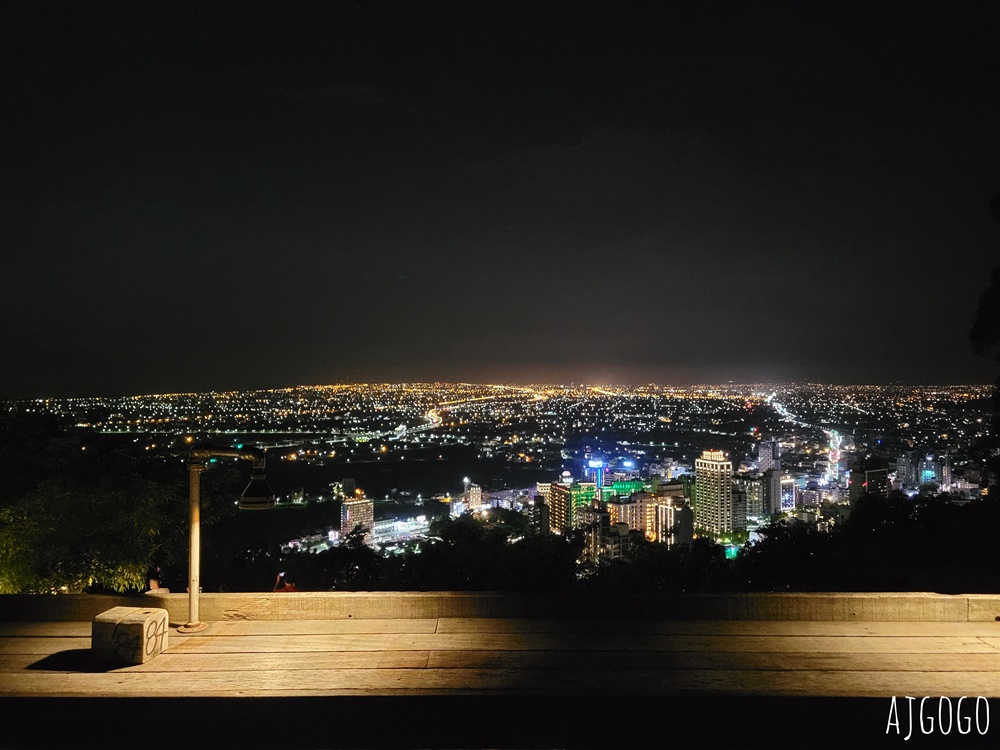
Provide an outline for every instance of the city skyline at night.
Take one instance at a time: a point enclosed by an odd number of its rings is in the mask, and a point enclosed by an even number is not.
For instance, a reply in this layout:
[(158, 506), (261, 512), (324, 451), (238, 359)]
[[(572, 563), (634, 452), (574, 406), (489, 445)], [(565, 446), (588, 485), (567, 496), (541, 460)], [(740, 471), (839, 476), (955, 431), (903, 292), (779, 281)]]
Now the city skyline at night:
[[(332, 550), (360, 522), (368, 545), (391, 552), (427, 536), (430, 519), (471, 515), (484, 519), (495, 509), (523, 514), (537, 534), (591, 530), (585, 546), (590, 560), (619, 558), (638, 536), (663, 543), (700, 536), (727, 544), (727, 554), (778, 518), (794, 519), (825, 533), (842, 523), (865, 493), (889, 499), (890, 491), (904, 494), (916, 505), (935, 495), (959, 507), (987, 495), (982, 447), (988, 439), (993, 386), (845, 386), (814, 384), (732, 384), (692, 386), (512, 385), (452, 383), (314, 385), (269, 390), (25, 400), (6, 404), (8, 419), (44, 420), (56, 417), (86, 455), (125, 451), (139, 464), (169, 470), (195, 446), (211, 446), (225, 454), (252, 444), (266, 457), (278, 508), (312, 508), (309, 515), (282, 516), (284, 552)], [(324, 511), (331, 503), (342, 508), (336, 519)]]

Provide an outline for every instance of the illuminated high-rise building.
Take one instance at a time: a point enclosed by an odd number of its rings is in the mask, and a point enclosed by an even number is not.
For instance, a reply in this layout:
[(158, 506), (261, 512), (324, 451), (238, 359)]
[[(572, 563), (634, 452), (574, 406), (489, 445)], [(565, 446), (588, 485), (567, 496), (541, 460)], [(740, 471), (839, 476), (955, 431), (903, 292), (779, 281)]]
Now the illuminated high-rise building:
[(551, 484), (549, 492), (550, 524), (552, 531), (560, 532), (571, 527), (573, 515), (572, 500), (568, 485), (560, 482)]
[(786, 512), (794, 509), (797, 490), (795, 477), (789, 474), (783, 474), (780, 478), (780, 506), (776, 511)]
[(596, 498), (596, 484), (592, 482), (579, 482), (570, 485), (553, 483), (550, 488), (549, 513), (551, 527), (555, 532), (579, 527), (579, 509), (590, 505)]
[(653, 540), (671, 546), (675, 544), (691, 544), (693, 539), (694, 515), (692, 510), (683, 497), (666, 497), (655, 500), (655, 506)]
[(822, 499), (822, 494), (818, 488), (806, 488), (800, 492), (797, 501), (797, 509), (815, 510), (821, 505)]
[(631, 479), (629, 480), (615, 480), (611, 482), (610, 491), (609, 496), (629, 496), (635, 493), (645, 492), (647, 484), (640, 479)]
[(630, 530), (637, 530), (652, 535), (652, 521), (646, 517), (652, 513), (654, 508), (652, 495), (645, 493), (639, 493), (626, 497), (618, 497), (607, 502), (607, 509), (610, 515), (611, 524), (622, 523), (627, 524)]
[(780, 473), (781, 468), (780, 449), (780, 444), (774, 440), (763, 441), (758, 444), (758, 467), (760, 472), (763, 473), (769, 469), (773, 469)]
[(734, 478), (734, 483), (736, 491), (741, 491), (745, 493), (746, 499), (746, 515), (757, 519), (764, 516), (764, 487), (765, 479), (761, 476), (754, 476), (743, 474), (737, 474)]
[(747, 528), (747, 493), (743, 490), (738, 490), (734, 487), (732, 495), (733, 499), (732, 529), (736, 531), (745, 531)]
[(367, 498), (359, 489), (354, 497), (343, 499), (341, 509), (341, 539), (359, 525), (362, 526), (366, 536), (374, 528), (374, 504), (372, 500)]
[(916, 480), (917, 472), (917, 465), (914, 451), (902, 451), (897, 460), (896, 467), (895, 485), (897, 489), (907, 489), (918, 485)]
[(544, 497), (537, 493), (531, 500), (527, 502), (524, 509), (529, 521), (528, 525), (531, 532), (538, 534), (548, 534), (551, 532), (550, 509)]
[(600, 497), (604, 483), (605, 467), (605, 463), (603, 459), (597, 458), (591, 458), (588, 462), (587, 478), (593, 481), (597, 489), (598, 497)]
[(735, 530), (735, 513), (732, 480), (733, 476), (732, 463), (724, 451), (704, 451), (701, 457), (695, 460), (695, 475), (696, 495), (695, 522), (697, 527), (715, 536), (731, 533)]
[(636, 540), (626, 523), (614, 523), (609, 526), (600, 528), (599, 547), (598, 556), (603, 559), (613, 560), (623, 558), (629, 549), (634, 546)]
[(465, 509), (475, 512), (489, 505), (489, 494), (483, 491), (480, 485), (470, 482), (466, 487), (464, 494), (464, 501)]
[(765, 519), (769, 519), (772, 515), (782, 512), (782, 480), (780, 471), (775, 469), (769, 469), (763, 473), (762, 480), (762, 514)]
[(917, 476), (919, 485), (932, 484), (941, 485), (941, 466), (933, 454), (927, 454), (920, 458), (917, 464)]

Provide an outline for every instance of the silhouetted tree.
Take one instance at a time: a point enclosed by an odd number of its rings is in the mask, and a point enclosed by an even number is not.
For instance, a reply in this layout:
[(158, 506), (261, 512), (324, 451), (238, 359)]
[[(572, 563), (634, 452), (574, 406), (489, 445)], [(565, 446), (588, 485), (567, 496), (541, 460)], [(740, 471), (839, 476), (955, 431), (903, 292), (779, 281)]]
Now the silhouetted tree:
[(834, 539), (830, 534), (819, 532), (815, 525), (788, 519), (775, 521), (760, 531), (761, 539), (753, 544), (744, 545), (734, 562), (733, 584), (740, 589), (762, 591), (798, 591), (827, 589), (831, 587), (830, 572), (831, 556)]
[(388, 556), (386, 569), (397, 587), (408, 590), (462, 590), (541, 591), (568, 590), (576, 584), (577, 561), (582, 547), (582, 539), (576, 534), (534, 536), (526, 534), (526, 520), (514, 511), (492, 512), (485, 518), (466, 513), (457, 518), (443, 518), (431, 523), (430, 538), (411, 543), (400, 554)]
[(298, 552), (287, 556), (282, 566), (290, 571), (300, 590), (381, 590), (395, 587), (391, 577), (387, 576), (386, 554), (365, 544), (366, 529), (357, 524), (343, 539), (340, 544), (318, 553)]
[(180, 474), (174, 481), (164, 481), (154, 468), (122, 449), (112, 449), (100, 436), (54, 423), (50, 418), (22, 414), (0, 420), (0, 462), (11, 474), (0, 501), (0, 592), (81, 591), (93, 587), (118, 591), (143, 589), (152, 560), (171, 546), (186, 514), (186, 493), (182, 490)]
[(600, 560), (589, 571), (583, 583), (587, 590), (604, 595), (617, 593), (642, 592), (677, 593), (731, 590), (732, 561), (726, 560), (724, 547), (706, 536), (695, 538), (691, 545), (680, 545), (669, 548), (661, 543), (637, 540), (621, 559)]
[[(58, 590), (124, 591), (144, 589), (151, 569), (159, 565), (167, 575), (160, 585), (181, 587), (187, 576), (188, 512), (187, 471), (176, 463), (152, 458), (142, 449), (43, 415), (9, 412), (0, 417), (0, 467), (7, 473), (0, 493), (0, 592), (28, 592)], [(220, 519), (236, 513), (235, 501), (247, 478), (233, 466), (222, 465), (202, 476), (202, 527), (207, 529)]]

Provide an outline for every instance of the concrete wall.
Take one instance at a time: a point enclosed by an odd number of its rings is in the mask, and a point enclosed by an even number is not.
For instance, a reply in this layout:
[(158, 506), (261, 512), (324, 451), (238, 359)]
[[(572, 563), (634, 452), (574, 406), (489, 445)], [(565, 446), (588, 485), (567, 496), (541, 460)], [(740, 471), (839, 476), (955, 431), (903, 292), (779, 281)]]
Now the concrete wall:
[[(992, 621), (1000, 618), (1000, 595), (944, 595), (928, 593), (764, 593), (602, 597), (571, 595), (526, 595), (470, 592), (307, 592), (284, 594), (260, 593), (204, 593), (199, 600), (202, 621), (310, 619), (379, 619), (461, 617), (575, 619), (776, 620), (861, 621)], [(0, 595), (0, 621), (85, 621), (114, 606), (166, 607), (174, 624), (187, 621), (188, 594), (170, 594), (158, 596), (54, 595)]]

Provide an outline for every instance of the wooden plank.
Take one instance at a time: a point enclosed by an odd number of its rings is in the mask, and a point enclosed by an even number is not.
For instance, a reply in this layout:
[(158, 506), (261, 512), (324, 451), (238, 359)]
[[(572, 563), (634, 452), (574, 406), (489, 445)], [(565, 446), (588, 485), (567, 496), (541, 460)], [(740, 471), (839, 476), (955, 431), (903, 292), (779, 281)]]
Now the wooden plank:
[[(0, 655), (0, 673), (15, 673), (30, 669), (44, 669), (46, 663), (52, 659), (52, 655), (32, 654), (15, 654), (11, 655)], [(71, 654), (76, 658), (72, 658), (72, 664), (63, 669), (54, 669), (51, 671), (74, 672), (84, 671), (79, 666), (92, 660), (89, 648), (73, 652), (61, 652), (65, 654)]]
[(622, 651), (719, 651), (774, 652), (941, 653), (995, 653), (999, 648), (975, 636), (948, 637), (744, 636), (636, 635), (623, 634), (613, 638), (598, 634), (535, 634), (513, 633), (489, 634), (388, 634), (301, 635), (219, 636), (211, 638), (190, 638), (175, 645), (172, 640), (167, 653), (302, 652), (330, 651), (417, 650), (467, 650), (596, 651), (612, 649)]
[[(460, 651), (380, 651), (374, 652), (331, 652), (258, 654), (163, 654), (154, 661), (132, 668), (147, 671), (239, 671), (276, 668), (307, 670), (346, 668), (572, 668), (601, 664), (622, 670), (653, 668), (664, 669), (710, 669), (811, 670), (854, 671), (867, 669), (875, 671), (1000, 671), (1000, 654), (878, 654), (798, 654), (730, 652), (726, 653), (638, 652)], [(0, 672), (17, 672), (39, 664), (44, 655), (0, 655)]]
[[(551, 620), (502, 618), (442, 618), (438, 619), (293, 620), (271, 620), (210, 622), (208, 629), (192, 636), (271, 634), (384, 633), (626, 633), (696, 635), (802, 635), (835, 636), (839, 635), (950, 636), (962, 635), (992, 637), (1000, 637), (1000, 622), (859, 622), (781, 621)], [(90, 637), (91, 621), (81, 622), (0, 622), (0, 637)]]
[[(957, 672), (1000, 671), (1000, 653), (982, 654), (871, 654), (833, 653), (797, 654), (730, 652), (726, 653), (642, 652), (484, 651), (365, 651), (255, 654), (163, 654), (146, 664), (127, 668), (131, 670), (172, 672), (189, 671), (250, 671), (262, 669), (314, 670), (360, 668), (509, 669), (573, 669), (598, 665), (623, 671), (643, 669), (736, 669), (778, 671), (896, 671)], [(0, 672), (19, 672), (40, 663), (46, 657), (38, 655), (0, 655)], [(80, 669), (48, 669), (59, 672), (76, 672)]]
[(6, 638), (0, 639), (0, 654), (32, 654), (47, 655), (62, 651), (77, 649), (89, 649), (92, 640), (88, 637), (28, 637)]
[[(31, 654), (48, 655), (66, 651), (91, 648), (91, 636), (85, 637), (0, 637), (0, 655), (21, 654)], [(169, 637), (170, 647), (181, 645), (191, 637), (172, 630)]]
[(438, 620), (434, 619), (369, 619), (351, 620), (274, 620), (211, 622), (206, 630), (190, 635), (195, 638), (214, 637), (219, 635), (246, 636), (263, 635), (317, 635), (340, 634), (393, 633), (421, 633), (428, 634), (436, 632)]
[(996, 649), (1000, 650), (1000, 637), (982, 637), (981, 640), (985, 643)]
[[(281, 669), (307, 672), (323, 670), (348, 669), (382, 669), (397, 668), (420, 669), (427, 667), (429, 651), (353, 651), (347, 652), (279, 653), (175, 654), (165, 653), (147, 663), (129, 668), (129, 671), (170, 672), (249, 671)], [(302, 679), (311, 679), (308, 675)]]
[(556, 620), (501, 618), (440, 618), (437, 633), (607, 633), (705, 635), (863, 636), (1000, 636), (1000, 623), (990, 622), (865, 622), (819, 621), (771, 621), (627, 620)]
[(867, 653), (803, 653), (701, 652), (539, 651), (430, 651), (427, 668), (488, 669), (569, 669), (599, 666), (623, 671), (649, 669), (730, 669), (780, 671), (908, 671), (947, 672), (1000, 671), (1000, 653), (955, 654), (951, 653), (912, 654), (908, 653), (873, 654)]
[(90, 696), (201, 697), (357, 695), (498, 694), (559, 694), (598, 697), (633, 695), (815, 696), (820, 697), (887, 697), (895, 695), (1000, 696), (1000, 672), (868, 672), (717, 670), (640, 670), (627, 672), (609, 669), (530, 670), (418, 669), (346, 669), (313, 671), (306, 680), (300, 672), (281, 670), (261, 670), (249, 672), (168, 673), (50, 674), (34, 672), (16, 676), (0, 675), (0, 695), (39, 696)]
[(0, 673), (15, 673), (30, 669), (58, 673), (73, 673), (103, 671), (149, 671), (172, 672), (247, 671), (263, 669), (310, 670), (355, 668), (362, 669), (401, 668), (423, 668), (427, 666), (429, 652), (409, 651), (339, 652), (248, 654), (174, 654), (164, 653), (143, 664), (109, 669), (96, 661), (88, 649), (50, 655), (26, 654), (0, 655)]
[(66, 622), (0, 622), (0, 638), (25, 636), (42, 637), (60, 636), (65, 637), (91, 637), (92, 621), (68, 621)]

